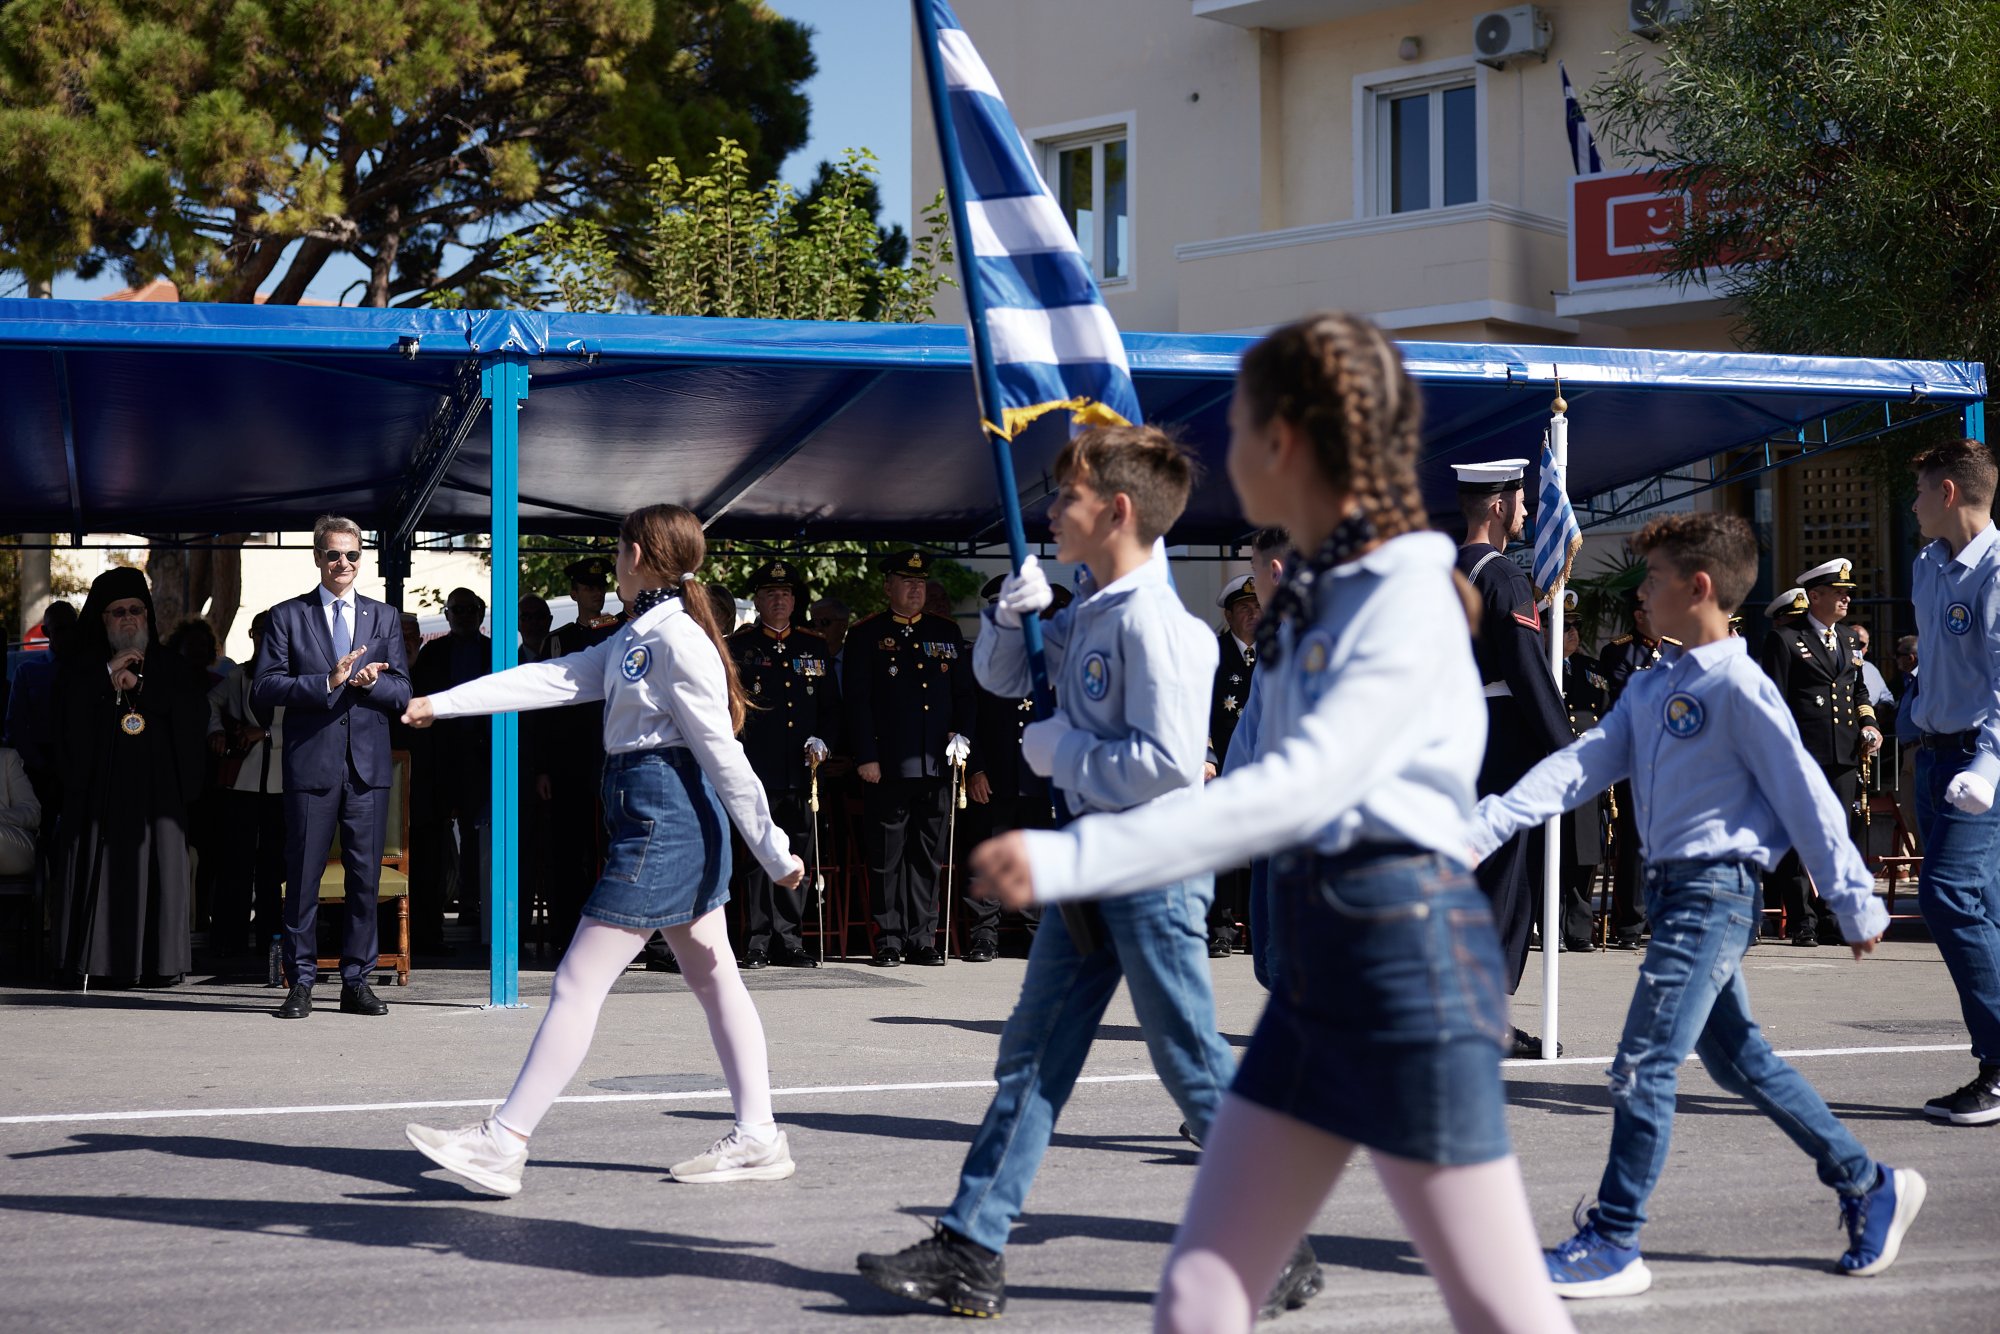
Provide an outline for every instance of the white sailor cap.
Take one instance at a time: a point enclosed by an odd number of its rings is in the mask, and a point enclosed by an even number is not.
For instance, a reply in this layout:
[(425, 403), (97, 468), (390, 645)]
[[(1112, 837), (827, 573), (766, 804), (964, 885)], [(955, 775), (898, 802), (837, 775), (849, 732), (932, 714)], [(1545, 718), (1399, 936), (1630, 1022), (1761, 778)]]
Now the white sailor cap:
[(1805, 590), (1825, 586), (1851, 589), (1857, 587), (1853, 581), (1851, 561), (1835, 558), (1806, 571), (1798, 577), (1798, 585)]
[(1257, 591), (1252, 584), (1253, 575), (1245, 573), (1232, 579), (1224, 585), (1216, 599), (1216, 606), (1226, 609), (1235, 601), (1246, 598), (1254, 600), (1258, 597)]
[(1784, 591), (1768, 603), (1765, 609), (1765, 617), (1774, 619), (1778, 616), (1805, 612), (1808, 608), (1808, 603), (1804, 589), (1799, 586)]
[(1506, 459), (1479, 463), (1454, 465), (1459, 493), (1463, 495), (1493, 495), (1524, 488), (1525, 471), (1529, 465), (1527, 459)]

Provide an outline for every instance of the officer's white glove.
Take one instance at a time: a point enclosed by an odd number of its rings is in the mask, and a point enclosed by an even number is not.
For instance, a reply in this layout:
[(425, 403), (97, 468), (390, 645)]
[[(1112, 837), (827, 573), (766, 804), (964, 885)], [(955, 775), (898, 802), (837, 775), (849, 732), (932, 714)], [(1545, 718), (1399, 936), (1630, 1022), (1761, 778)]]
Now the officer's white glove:
[(1944, 799), (1951, 805), (1970, 815), (1980, 815), (1986, 813), (1993, 805), (1995, 798), (1995, 789), (1991, 782), (1969, 771), (1958, 773), (1948, 784)]
[(1030, 724), (1023, 730), (1021, 743), (1023, 758), (1037, 776), (1047, 777), (1052, 774), (1056, 753), (1064, 737), (1075, 729), (1064, 713), (1059, 710), (1047, 718)]
[(809, 736), (804, 743), (804, 749), (811, 762), (824, 762), (828, 757), (830, 753), (828, 746), (823, 740), (815, 736)]
[(994, 622), (1002, 628), (1018, 630), (1026, 616), (1038, 614), (1053, 602), (1052, 591), (1035, 555), (1028, 555), (1019, 572), (1009, 575), (1004, 579), (994, 607)]
[(955, 764), (963, 763), (969, 758), (971, 747), (969, 740), (961, 735), (954, 733), (948, 736), (945, 748), (945, 756), (948, 762)]

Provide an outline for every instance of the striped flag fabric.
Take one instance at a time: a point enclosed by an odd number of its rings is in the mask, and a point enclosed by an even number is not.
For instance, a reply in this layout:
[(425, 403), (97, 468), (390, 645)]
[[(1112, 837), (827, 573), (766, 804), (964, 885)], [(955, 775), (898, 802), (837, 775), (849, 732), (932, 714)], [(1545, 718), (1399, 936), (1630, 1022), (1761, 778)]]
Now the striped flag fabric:
[(1567, 494), (1565, 467), (1556, 459), (1552, 433), (1545, 431), (1539, 462), (1538, 506), (1534, 526), (1532, 579), (1537, 588), (1545, 594), (1569, 579), (1575, 559), (1582, 546), (1582, 534)]
[(1559, 59), (1559, 66), (1566, 117), (1567, 134), (1575, 172), (1579, 176), (1600, 174), (1604, 169), (1586, 118), (1565, 69)]
[(917, 0), (935, 31), (946, 96), (933, 99), (940, 143), (955, 134), (962, 171), (946, 170), (947, 189), (962, 200), (967, 234), (958, 238), (969, 318), (981, 322), (996, 370), (1001, 403), (984, 405), (988, 429), (1008, 439), (1049, 411), (1068, 410), (1077, 425), (1137, 424), (1143, 419), (1122, 341), (1069, 224), (1043, 178), (992, 77), (947, 0)]

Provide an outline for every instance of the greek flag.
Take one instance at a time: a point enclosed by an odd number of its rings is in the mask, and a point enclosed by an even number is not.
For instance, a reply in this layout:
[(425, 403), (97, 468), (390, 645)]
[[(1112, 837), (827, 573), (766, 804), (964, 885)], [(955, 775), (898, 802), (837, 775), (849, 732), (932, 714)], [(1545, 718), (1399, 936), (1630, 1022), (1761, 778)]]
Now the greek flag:
[(1545, 594), (1567, 581), (1582, 543), (1582, 535), (1567, 494), (1565, 468), (1557, 463), (1550, 433), (1545, 432), (1539, 463), (1539, 492), (1533, 539), (1533, 583)]
[(1567, 133), (1576, 176), (1593, 175), (1603, 172), (1602, 163), (1590, 129), (1565, 69), (1559, 59), (1559, 71), (1561, 78), (1566, 116)]
[(988, 428), (1009, 439), (1042, 414), (1067, 408), (1078, 425), (1138, 423), (1143, 419), (1121, 339), (1074, 235), (1021, 136), (992, 77), (946, 0), (917, 0), (924, 29), (933, 30), (945, 89), (932, 99), (941, 147), (955, 138), (959, 162), (955, 171), (946, 148), (947, 190), (963, 206), (964, 234), (957, 237), (970, 319), (981, 323), (997, 376), (1001, 402), (984, 404)]

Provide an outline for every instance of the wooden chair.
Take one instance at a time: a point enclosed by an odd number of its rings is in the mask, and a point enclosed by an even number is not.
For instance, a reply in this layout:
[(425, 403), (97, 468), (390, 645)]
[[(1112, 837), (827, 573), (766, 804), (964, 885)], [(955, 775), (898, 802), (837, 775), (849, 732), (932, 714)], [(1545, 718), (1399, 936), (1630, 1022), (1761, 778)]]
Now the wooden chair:
[[(388, 793), (390, 809), (385, 831), (377, 902), (393, 902), (396, 910), (394, 919), (395, 949), (379, 949), (377, 969), (394, 969), (397, 985), (406, 987), (411, 969), (408, 854), (410, 817), (409, 778), (410, 754), (405, 750), (392, 751), (392, 774)], [(337, 829), (329, 853), (327, 872), (321, 882), (319, 904), (343, 903), (346, 889)], [(339, 958), (319, 958), (318, 965), (321, 971), (338, 971)]]

